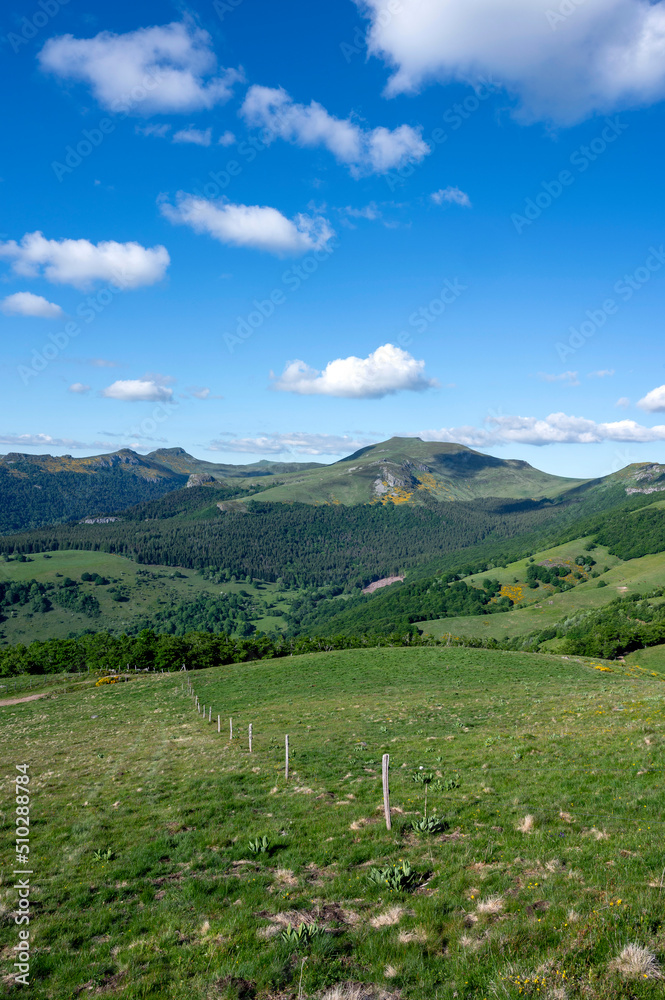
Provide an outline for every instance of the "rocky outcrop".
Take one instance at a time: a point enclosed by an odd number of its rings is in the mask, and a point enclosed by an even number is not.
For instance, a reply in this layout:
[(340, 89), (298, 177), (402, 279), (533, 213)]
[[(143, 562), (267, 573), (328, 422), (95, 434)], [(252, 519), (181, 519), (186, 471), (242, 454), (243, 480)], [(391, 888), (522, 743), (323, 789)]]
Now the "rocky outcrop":
[(194, 473), (189, 476), (186, 486), (188, 487), (194, 487), (213, 483), (217, 480), (211, 475), (206, 473)]

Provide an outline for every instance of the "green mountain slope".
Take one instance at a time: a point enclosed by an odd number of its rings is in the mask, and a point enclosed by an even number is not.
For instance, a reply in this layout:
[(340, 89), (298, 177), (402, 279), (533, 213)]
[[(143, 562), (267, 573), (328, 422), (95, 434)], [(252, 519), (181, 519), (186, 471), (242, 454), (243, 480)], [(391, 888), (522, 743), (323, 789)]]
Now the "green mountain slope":
[(584, 485), (584, 481), (553, 476), (535, 469), (525, 462), (493, 458), (457, 444), (425, 442), (418, 438), (393, 438), (387, 441), (361, 450), (333, 465), (289, 476), (288, 481), (263, 493), (261, 500), (272, 501), (353, 505), (367, 503), (424, 504), (491, 497), (524, 499), (529, 498), (554, 497), (572, 488)]
[(159, 449), (150, 453), (146, 457), (161, 466), (179, 474), (188, 475), (200, 473), (212, 475), (215, 479), (244, 478), (255, 478), (306, 471), (325, 467), (321, 464), (312, 462), (296, 463), (283, 463), (264, 460), (257, 463), (246, 465), (220, 464), (197, 459), (190, 455), (181, 448)]
[[(0, 535), (52, 524), (78, 520), (87, 516), (110, 515), (144, 501), (152, 501), (194, 482), (208, 480), (247, 479), (257, 485), (267, 478), (299, 469), (309, 470), (317, 467), (315, 463), (291, 464), (264, 462), (251, 466), (219, 465), (198, 460), (178, 448), (156, 451), (144, 457), (126, 448), (115, 453), (81, 458), (13, 453), (0, 457)], [(231, 487), (225, 495), (230, 496), (235, 492)]]

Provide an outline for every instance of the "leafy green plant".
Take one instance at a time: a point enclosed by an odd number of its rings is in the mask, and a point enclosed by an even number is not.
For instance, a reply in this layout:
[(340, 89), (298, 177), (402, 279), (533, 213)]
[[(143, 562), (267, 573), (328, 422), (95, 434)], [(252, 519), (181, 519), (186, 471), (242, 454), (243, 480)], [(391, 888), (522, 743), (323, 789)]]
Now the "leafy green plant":
[(94, 851), (93, 855), (93, 859), (98, 862), (107, 862), (113, 860), (114, 856), (114, 852), (110, 847), (105, 849), (98, 849)]
[(437, 817), (436, 814), (428, 817), (426, 816), (420, 819), (411, 821), (410, 826), (413, 831), (417, 833), (432, 834), (443, 832), (447, 829), (449, 824), (441, 817)]
[(371, 868), (367, 877), (369, 882), (382, 888), (387, 887), (394, 892), (409, 892), (417, 887), (419, 879), (417, 873), (406, 859), (399, 865), (380, 868)]
[(296, 929), (290, 924), (282, 931), (281, 938), (283, 942), (295, 948), (307, 946), (317, 937), (321, 936), (324, 932), (323, 928), (316, 924), (309, 925), (302, 922)]
[(270, 847), (270, 839), (266, 836), (261, 837), (257, 837), (249, 841), (249, 849), (251, 853), (256, 855), (261, 854), (268, 854)]
[(459, 788), (461, 783), (461, 777), (459, 773), (455, 773), (443, 779), (440, 783), (441, 789), (447, 791)]

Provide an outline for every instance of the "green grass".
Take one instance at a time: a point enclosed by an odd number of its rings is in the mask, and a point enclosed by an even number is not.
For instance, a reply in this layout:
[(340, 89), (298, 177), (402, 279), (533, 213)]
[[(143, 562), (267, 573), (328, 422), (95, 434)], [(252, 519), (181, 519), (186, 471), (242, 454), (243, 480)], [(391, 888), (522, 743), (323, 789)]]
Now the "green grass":
[[(551, 587), (541, 585), (537, 590), (528, 590), (524, 584), (528, 560), (522, 560), (502, 569), (497, 569), (468, 578), (466, 582), (480, 586), (482, 579), (489, 576), (511, 586), (515, 577), (522, 583), (525, 600), (529, 602), (528, 606), (515, 608), (508, 612), (491, 616), (448, 618), (417, 624), (422, 631), (439, 638), (449, 633), (459, 637), (510, 638), (548, 627), (583, 611), (601, 608), (617, 597), (627, 593), (642, 592), (665, 585), (665, 553), (624, 561), (608, 554), (602, 546), (589, 554), (597, 561), (594, 570), (602, 571), (605, 566), (610, 566), (609, 572), (580, 583), (571, 590), (558, 594), (552, 593)], [(583, 553), (584, 538), (534, 554), (535, 562), (555, 558), (567, 559)], [(598, 588), (601, 579), (607, 583), (606, 587)]]
[[(663, 679), (628, 665), (599, 670), (593, 661), (465, 649), (386, 649), (323, 654), (202, 671), (190, 676), (201, 701), (223, 717), (222, 735), (200, 717), (182, 686), (184, 674), (139, 676), (128, 683), (97, 687), (88, 682), (39, 702), (0, 708), (3, 833), (14, 827), (12, 774), (17, 763), (29, 763), (32, 780), (33, 951), (31, 997), (54, 999), (96, 993), (126, 998), (317, 997), (336, 982), (371, 982), (406, 1000), (540, 996), (565, 981), (568, 998), (660, 998), (663, 985), (652, 979), (625, 981), (610, 965), (628, 943), (639, 943), (665, 962), (662, 901), (665, 724)], [(459, 788), (429, 792), (429, 808), (450, 824), (445, 835), (415, 836), (409, 823), (423, 814), (423, 787), (411, 779), (420, 767), (444, 778), (459, 774)], [(418, 872), (416, 892), (391, 892), (368, 882), (369, 870), (405, 860)], [(0, 888), (2, 958), (8, 963), (17, 930), (8, 916), (17, 903), (10, 875)], [(382, 753), (391, 753), (392, 833), (382, 823), (380, 770)], [(325, 932), (296, 947), (281, 940), (280, 929), (315, 921)], [(268, 836), (270, 853), (252, 855), (248, 840)], [(284, 783), (284, 733), (292, 746), (290, 782)], [(254, 753), (247, 753), (247, 726), (254, 724)], [(516, 829), (527, 814), (534, 818), (531, 833)], [(112, 859), (95, 861), (95, 852), (111, 848)], [(228, 716), (233, 716), (236, 739), (228, 740)]]
[[(192, 570), (166, 566), (139, 564), (127, 558), (106, 553), (75, 550), (65, 550), (48, 553), (29, 556), (25, 562), (0, 562), (0, 581), (24, 582), (35, 579), (39, 582), (61, 583), (66, 576), (79, 581), (83, 572), (98, 573), (108, 579), (120, 581), (130, 588), (128, 602), (117, 602), (112, 599), (108, 587), (85, 584), (86, 592), (92, 593), (100, 603), (100, 617), (93, 618), (63, 608), (55, 604), (48, 613), (32, 613), (29, 606), (4, 609), (5, 621), (0, 624), (5, 644), (66, 637), (71, 633), (91, 628), (124, 631), (136, 621), (153, 615), (173, 602), (192, 601), (201, 595), (236, 594), (243, 590), (251, 596), (269, 602), (282, 611), (288, 609), (288, 599), (298, 592), (290, 591), (288, 596), (277, 591), (275, 584), (249, 584), (245, 582), (214, 584)], [(254, 622), (260, 631), (281, 631), (285, 626), (283, 617), (271, 616), (257, 617)], [(140, 579), (139, 573), (146, 571), (159, 575), (159, 580)]]

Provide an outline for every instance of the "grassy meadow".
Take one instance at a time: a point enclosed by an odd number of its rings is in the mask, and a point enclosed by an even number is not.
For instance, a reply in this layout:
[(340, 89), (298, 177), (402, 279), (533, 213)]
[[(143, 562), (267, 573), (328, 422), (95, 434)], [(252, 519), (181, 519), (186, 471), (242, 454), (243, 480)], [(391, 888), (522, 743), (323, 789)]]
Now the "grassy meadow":
[[(201, 702), (212, 709), (212, 724), (197, 713), (183, 673), (139, 675), (126, 683), (96, 685), (94, 676), (48, 688), (44, 700), (0, 706), (1, 808), (6, 853), (0, 889), (0, 952), (9, 996), (16, 892), (12, 887), (15, 764), (30, 764), (33, 884), (31, 997), (216, 998), (375, 1000), (451, 1000), (458, 998), (661, 998), (658, 962), (665, 966), (664, 889), (665, 672), (651, 666), (456, 648), (352, 650), (210, 669), (188, 675)], [(432, 775), (427, 809), (444, 824), (435, 834), (414, 834), (410, 823), (423, 817), (425, 786), (413, 778)], [(404, 888), (371, 881), (371, 871), (408, 862), (414, 873)], [(381, 758), (391, 757), (392, 832), (386, 831), (381, 804)], [(284, 778), (284, 737), (290, 734), (290, 781)], [(252, 854), (249, 840), (269, 840), (266, 853)], [(247, 728), (253, 724), (253, 753), (248, 753)]]
[[(532, 631), (544, 629), (580, 612), (601, 608), (619, 596), (629, 593), (644, 592), (665, 585), (665, 552), (624, 561), (610, 554), (600, 544), (590, 555), (597, 563), (593, 570), (601, 573), (600, 577), (583, 580), (571, 590), (555, 594), (551, 586), (541, 584), (536, 591), (528, 589), (526, 583), (527, 559), (464, 579), (468, 585), (482, 586), (482, 581), (486, 576), (499, 580), (505, 587), (514, 588), (513, 597), (523, 599), (509, 612), (494, 615), (445, 618), (417, 624), (425, 634), (440, 638), (451, 632), (454, 636), (502, 639), (526, 634)], [(535, 563), (550, 561), (573, 562), (577, 555), (585, 554), (583, 545), (589, 540), (584, 538), (534, 553)], [(600, 581), (606, 583), (605, 587), (598, 587)]]
[[(86, 584), (87, 592), (93, 594), (100, 604), (100, 618), (92, 619), (87, 615), (56, 605), (46, 614), (33, 613), (28, 605), (6, 612), (0, 630), (6, 644), (24, 643), (52, 638), (67, 638), (69, 634), (100, 626), (111, 631), (121, 632), (131, 628), (135, 622), (148, 618), (173, 603), (193, 601), (200, 596), (245, 593), (282, 611), (288, 608), (284, 593), (278, 591), (275, 584), (265, 583), (228, 582), (215, 584), (193, 570), (167, 566), (141, 564), (122, 556), (101, 552), (74, 550), (64, 550), (30, 555), (24, 563), (14, 560), (0, 563), (0, 581), (26, 582), (34, 579), (42, 583), (58, 583), (67, 577), (79, 581), (83, 573), (97, 574), (128, 588), (128, 601), (117, 602), (112, 599), (109, 587)], [(258, 628), (265, 632), (284, 629), (284, 618), (270, 614), (269, 608), (267, 613), (253, 619)]]

